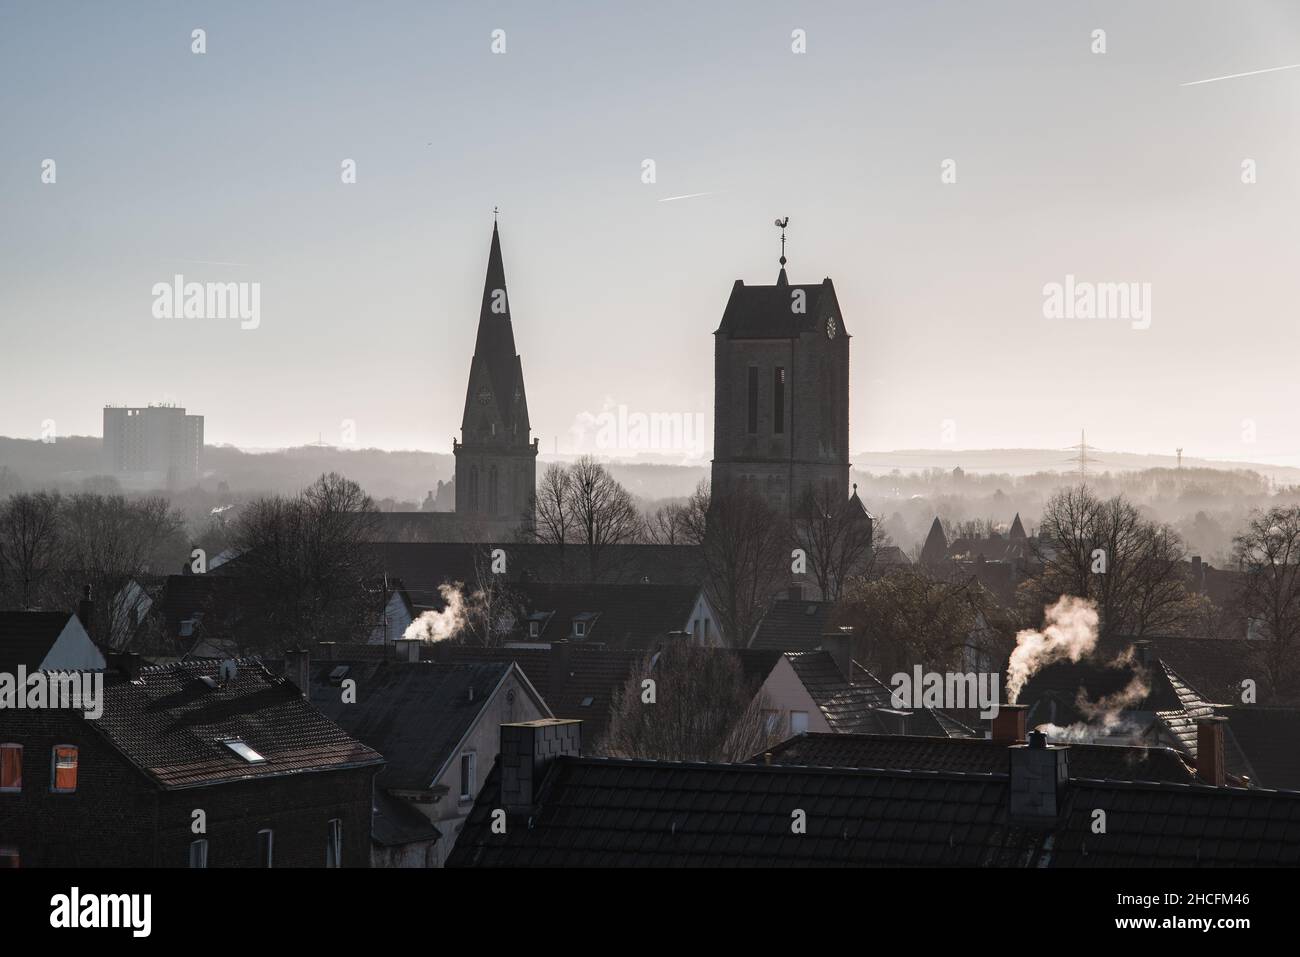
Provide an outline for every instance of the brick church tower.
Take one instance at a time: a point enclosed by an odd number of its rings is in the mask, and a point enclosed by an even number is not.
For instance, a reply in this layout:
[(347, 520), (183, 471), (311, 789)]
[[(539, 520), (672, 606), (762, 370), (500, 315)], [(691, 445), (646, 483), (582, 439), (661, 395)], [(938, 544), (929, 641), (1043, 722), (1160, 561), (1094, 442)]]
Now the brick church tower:
[(751, 286), (736, 280), (715, 337), (715, 424), (712, 484), (718, 491), (732, 483), (744, 484), (782, 514), (796, 516), (806, 490), (821, 489), (827, 502), (849, 500), (848, 414), (849, 410), (849, 339), (832, 282), (828, 277), (818, 284), (791, 285), (785, 272), (784, 233), (781, 266), (775, 285)]
[(521, 361), (515, 347), (498, 228), (494, 223), (474, 354), (471, 365), (459, 442), (453, 441), (455, 464), (455, 510), (468, 530), (480, 532), (482, 538), (504, 538), (522, 526), (531, 526), (538, 441), (530, 438), (530, 428)]

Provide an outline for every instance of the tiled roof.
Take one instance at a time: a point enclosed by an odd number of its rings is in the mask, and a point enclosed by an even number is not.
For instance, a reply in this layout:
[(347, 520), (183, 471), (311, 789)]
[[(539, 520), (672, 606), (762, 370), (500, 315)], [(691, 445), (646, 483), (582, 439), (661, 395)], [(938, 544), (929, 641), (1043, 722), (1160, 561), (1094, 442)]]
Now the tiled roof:
[[(818, 284), (790, 286), (783, 268), (775, 285), (747, 285), (739, 279), (735, 282), (717, 332), (732, 338), (795, 338), (808, 329), (820, 330), (825, 316), (841, 317), (833, 285), (829, 277)], [(793, 292), (803, 290), (805, 311), (796, 314), (792, 308)]]
[(810, 651), (820, 646), (833, 606), (830, 602), (788, 599), (777, 599), (760, 622), (749, 644), (749, 648), (783, 651)]
[[(898, 725), (893, 721), (884, 720), (879, 712), (895, 710), (890, 690), (857, 662), (853, 663), (854, 682), (850, 683), (843, 678), (834, 660), (828, 652), (820, 650), (786, 655), (798, 677), (834, 731), (842, 733), (896, 733)], [(969, 735), (973, 732), (956, 720), (929, 709), (905, 709), (909, 712), (906, 727), (909, 734), (948, 736), (953, 735)]]
[[(257, 659), (238, 660), (236, 676), (221, 687), (210, 688), (200, 678), (216, 679), (219, 663), (214, 661), (187, 661), (141, 669), (138, 679), (130, 682), (116, 672), (105, 675), (103, 716), (89, 723), (133, 764), (164, 788), (174, 789), (275, 776), (383, 764), (380, 755), (352, 737), (306, 702), (293, 684), (267, 671)], [(266, 761), (251, 764), (221, 742), (239, 739)]]
[[(831, 767), (897, 769), (1005, 774), (1008, 766), (1007, 745), (984, 738), (948, 738), (901, 735), (811, 733), (795, 736), (753, 759), (755, 763), (763, 763), (769, 755), (774, 764)], [(1077, 778), (1194, 783), (1195, 772), (1172, 749), (1095, 745), (1071, 745), (1070, 750), (1070, 774)]]
[[(1008, 775), (748, 765), (718, 765), (559, 757), (546, 768), (532, 815), (498, 835), (492, 832), (492, 813), (500, 804), (500, 764), (490, 773), (449, 859), (448, 866), (500, 867), (937, 866), (1107, 867), (1194, 866), (1295, 866), (1300, 864), (1300, 794), (1182, 784), (1070, 780), (1056, 827), (1030, 828), (1008, 822)], [(1093, 833), (1096, 809), (1107, 811), (1105, 834)], [(796, 834), (792, 825), (801, 818), (807, 831)]]
[(1240, 705), (1216, 709), (1216, 714), (1228, 718), (1228, 734), (1244, 755), (1251, 769), (1246, 772), (1257, 786), (1272, 789), (1300, 790), (1300, 708), (1272, 707), (1253, 705)]
[(391, 797), (383, 787), (375, 787), (374, 792), (371, 839), (377, 844), (384, 846), (398, 846), (410, 843), (439, 840), (442, 836), (441, 831), (426, 817), (404, 800)]
[[(511, 586), (522, 606), (515, 637), (520, 640), (561, 640), (573, 637), (573, 621), (583, 613), (594, 614), (581, 641), (602, 643), (610, 647), (645, 648), (669, 632), (685, 628), (700, 590), (695, 585), (607, 583), (571, 584), (521, 583)], [(539, 622), (539, 634), (534, 636), (530, 633), (527, 615), (544, 613), (548, 616)]]
[[(491, 695), (510, 669), (508, 661), (455, 664), (441, 664), (432, 662), (312, 660), (310, 702), (350, 734), (384, 756), (387, 765), (378, 782), (387, 789), (427, 790), (462, 738), (488, 704)], [(355, 681), (356, 701), (344, 703), (341, 682), (344, 678)]]
[(15, 673), (20, 664), (30, 671), (40, 666), (66, 626), (71, 615), (67, 612), (3, 611), (0, 615), (0, 672)]

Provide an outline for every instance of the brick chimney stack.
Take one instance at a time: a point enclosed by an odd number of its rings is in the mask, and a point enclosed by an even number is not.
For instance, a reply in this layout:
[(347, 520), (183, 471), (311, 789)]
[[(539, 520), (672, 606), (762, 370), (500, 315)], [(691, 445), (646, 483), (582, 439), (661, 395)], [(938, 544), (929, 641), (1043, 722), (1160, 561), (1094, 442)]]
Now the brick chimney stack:
[(1218, 787), (1225, 786), (1226, 776), (1224, 757), (1224, 729), (1228, 719), (1222, 717), (1211, 716), (1197, 719), (1197, 776), (1203, 783)]
[(285, 651), (285, 676), (300, 692), (305, 697), (309, 697), (310, 687), (310, 657), (308, 649), (299, 647)]
[(1000, 704), (996, 715), (991, 719), (991, 738), (993, 742), (1008, 745), (1025, 743), (1026, 739), (1026, 724), (1028, 707), (1024, 705)]
[(424, 642), (418, 639), (398, 639), (393, 642), (397, 660), (407, 662), (417, 662), (421, 660), (421, 650)]
[(1009, 747), (1009, 819), (1016, 823), (1033, 826), (1053, 826), (1058, 822), (1065, 803), (1065, 793), (1069, 783), (1068, 747), (1048, 745), (1046, 735), (1038, 730), (1028, 734), (1028, 744)]
[(581, 720), (547, 718), (531, 721), (501, 725), (500, 760), (501, 803), (507, 814), (530, 814), (534, 810), (537, 792), (553, 759), (563, 756), (581, 756)]
[(853, 678), (852, 667), (852, 647), (853, 631), (851, 627), (842, 627), (838, 631), (823, 634), (821, 640), (821, 648), (829, 653), (842, 677), (851, 683)]

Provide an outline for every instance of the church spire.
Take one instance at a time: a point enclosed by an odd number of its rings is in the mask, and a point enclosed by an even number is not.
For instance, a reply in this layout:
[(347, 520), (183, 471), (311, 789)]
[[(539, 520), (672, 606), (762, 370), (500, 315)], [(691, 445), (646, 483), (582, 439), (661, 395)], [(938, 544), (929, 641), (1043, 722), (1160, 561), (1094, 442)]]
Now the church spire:
[(485, 407), (494, 407), (499, 421), (498, 427), (520, 435), (522, 441), (527, 443), (529, 426), (521, 367), (514, 340), (499, 231), (494, 208), (494, 221), (469, 384), (462, 429), (472, 429)]

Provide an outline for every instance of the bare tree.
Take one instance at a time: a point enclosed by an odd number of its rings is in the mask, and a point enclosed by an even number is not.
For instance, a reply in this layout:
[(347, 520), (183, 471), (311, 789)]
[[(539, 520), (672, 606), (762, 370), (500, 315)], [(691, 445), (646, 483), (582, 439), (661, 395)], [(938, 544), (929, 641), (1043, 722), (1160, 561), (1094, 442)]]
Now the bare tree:
[(62, 609), (76, 609), (87, 585), (94, 599), (94, 614), (89, 628), (95, 639), (115, 648), (126, 648), (135, 629), (134, 603), (121, 600), (125, 587), (170, 565), (178, 551), (183, 552), (182, 519), (165, 498), (153, 497), (130, 501), (120, 495), (77, 493), (62, 502), (60, 525), (62, 530), (58, 557), (58, 570), (51, 603)]
[(705, 592), (711, 606), (718, 617), (724, 641), (735, 647), (744, 647), (765, 612), (772, 598), (789, 578), (791, 565), (791, 536), (788, 523), (759, 496), (741, 485), (729, 485), (715, 494), (706, 482), (701, 482), (686, 506), (681, 520), (686, 540), (700, 545), (706, 574)]
[(48, 592), (49, 583), (57, 561), (60, 542), (60, 513), (61, 501), (57, 493), (36, 492), (11, 496), (0, 508), (0, 607), (27, 609), (39, 606)]
[(757, 686), (746, 677), (737, 654), (729, 650), (706, 648), (687, 641), (671, 642), (658, 652), (646, 655), (616, 695), (602, 751), (610, 756), (672, 761), (717, 762), (743, 762), (784, 738), (784, 727)]
[(1297, 659), (1300, 655), (1300, 505), (1274, 507), (1254, 514), (1245, 528), (1234, 540), (1236, 564), (1242, 572), (1237, 600), (1242, 610), (1249, 618), (1262, 623), (1272, 646), (1265, 660), (1274, 689), (1288, 687), (1298, 669)]
[(363, 640), (381, 612), (384, 601), (381, 572), (367, 541), (373, 540), (376, 521), (371, 500), (357, 484), (333, 473), (324, 475), (295, 498), (272, 497), (250, 503), (241, 514), (232, 537), (235, 548), (240, 552), (239, 572), (244, 579), (242, 606), (236, 620), (227, 619), (221, 626), (227, 636), (242, 648), (280, 650), (317, 639), (344, 642)]
[(836, 494), (830, 484), (814, 483), (805, 490), (792, 525), (795, 546), (803, 549), (807, 559), (808, 571), (816, 582), (824, 600), (838, 601), (844, 584), (850, 575), (869, 576), (877, 548), (884, 543), (883, 534), (869, 515), (854, 500)]
[(537, 540), (555, 546), (563, 559), (565, 547), (576, 547), (585, 558), (585, 574), (591, 580), (599, 580), (609, 572), (607, 561), (611, 546), (637, 542), (642, 536), (642, 518), (629, 492), (610, 475), (606, 468), (590, 456), (584, 456), (570, 466), (552, 465), (544, 473), (535, 498)]
[(1036, 602), (1045, 606), (1065, 594), (1092, 599), (1098, 606), (1102, 634), (1144, 635), (1183, 630), (1196, 615), (1195, 604), (1187, 588), (1182, 566), (1186, 551), (1180, 538), (1170, 527), (1144, 519), (1136, 507), (1122, 496), (1103, 500), (1085, 485), (1060, 491), (1045, 504), (1039, 535), (1051, 543), (1038, 552), (1043, 569), (1036, 579)]
[(688, 515), (689, 507), (679, 502), (672, 502), (661, 506), (644, 517), (644, 538), (647, 544), (665, 545), (696, 544), (691, 539)]

